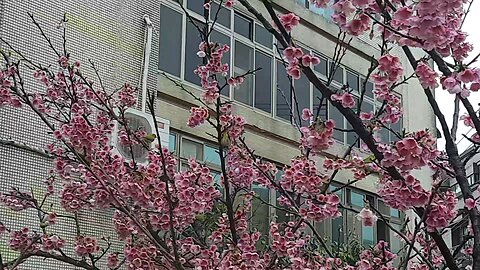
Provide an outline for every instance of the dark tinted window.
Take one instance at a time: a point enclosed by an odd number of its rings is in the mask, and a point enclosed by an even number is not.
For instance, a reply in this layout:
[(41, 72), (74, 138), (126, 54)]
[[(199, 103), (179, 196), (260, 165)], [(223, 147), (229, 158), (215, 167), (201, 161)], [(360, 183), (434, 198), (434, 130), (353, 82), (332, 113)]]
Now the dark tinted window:
[(316, 56), (320, 58), (320, 63), (318, 65), (314, 66), (314, 70), (325, 76), (328, 76), (327, 69), (328, 71), (328, 60), (326, 58), (316, 55)]
[[(298, 103), (298, 110), (294, 111), (296, 115), (298, 111), (301, 115), (302, 109), (306, 108), (310, 109), (310, 83), (306, 76), (302, 76), (302, 77), (294, 82), (296, 102)], [(307, 121), (302, 120), (302, 126), (307, 126), (309, 123), (308, 119)], [(298, 119), (298, 115), (296, 118)]]
[[(220, 45), (226, 44), (230, 46), (230, 37), (226, 35), (215, 30), (213, 30), (210, 36), (210, 40), (217, 43), (222, 44)], [(224, 63), (228, 63), (230, 67), (230, 51), (225, 54), (224, 55), (222, 59)], [(229, 96), (229, 92), (230, 86), (225, 86), (220, 93), (225, 96)]]
[(203, 16), (205, 11), (204, 6), (204, 1), (202, 0), (188, 0), (187, 4), (187, 8), (190, 10), (195, 12)]
[(271, 48), (273, 44), (273, 37), (271, 33), (269, 32), (263, 27), (257, 24), (255, 26), (255, 40), (256, 42), (269, 48)]
[(342, 67), (338, 67), (333, 71), (335, 72), (333, 76), (333, 80), (341, 84), (343, 84), (343, 77), (344, 77), (343, 73), (343, 69)]
[(182, 36), (178, 33), (182, 33), (182, 15), (179, 13), (167, 7), (162, 5), (160, 10), (161, 16), (160, 30), (159, 69), (179, 77), (180, 76), (181, 60)]
[[(365, 96), (373, 98), (373, 87), (374, 89), (373, 83), (368, 81), (366, 84), (365, 89)], [(360, 79), (360, 86), (359, 88), (362, 92), (363, 90), (363, 85), (365, 80), (363, 79), (364, 78)]]
[(213, 21), (215, 20), (215, 16), (217, 18), (216, 23), (218, 23), (228, 28), (230, 28), (231, 16), (231, 11), (225, 7), (223, 6), (220, 7), (217, 3), (213, 2), (212, 1), (212, 6), (210, 15), (210, 19)]
[(267, 112), (271, 113), (271, 104), (272, 82), (272, 59), (271, 57), (259, 52), (256, 52), (256, 68), (261, 68), (261, 70), (257, 71), (255, 75), (255, 107)]
[(276, 103), (277, 109), (276, 113), (277, 117), (279, 117), (291, 121), (290, 115), (290, 111), (289, 104), (291, 104), (291, 91), (290, 82), (287, 74), (285, 68), (281, 62), (277, 61), (277, 82)]
[[(328, 112), (329, 114), (329, 119), (331, 119), (335, 121), (335, 127), (340, 129), (344, 129), (343, 116), (332, 104), (329, 104)], [(343, 132), (338, 130), (334, 130), (334, 132), (333, 137), (337, 140), (341, 141), (343, 144), (344, 138), (344, 134)]]
[[(315, 116), (317, 113), (317, 111), (322, 100), (322, 95), (320, 91), (318, 89), (314, 88), (313, 91), (313, 110), (312, 112)], [(324, 122), (327, 118), (327, 99), (323, 99), (323, 103), (320, 109), (319, 115), (320, 119), (322, 119)]]
[[(196, 27), (191, 23), (187, 21), (186, 32), (185, 57), (185, 80), (195, 84), (200, 85), (200, 79), (198, 75), (194, 74), (194, 71), (198, 66), (203, 64), (204, 58), (197, 57), (198, 47), (201, 41), (201, 35)], [(196, 25), (203, 30), (204, 24), (198, 21), (195, 21)]]
[(252, 21), (249, 19), (242, 16), (238, 14), (235, 14), (234, 21), (234, 27), (235, 32), (249, 39), (252, 39)]

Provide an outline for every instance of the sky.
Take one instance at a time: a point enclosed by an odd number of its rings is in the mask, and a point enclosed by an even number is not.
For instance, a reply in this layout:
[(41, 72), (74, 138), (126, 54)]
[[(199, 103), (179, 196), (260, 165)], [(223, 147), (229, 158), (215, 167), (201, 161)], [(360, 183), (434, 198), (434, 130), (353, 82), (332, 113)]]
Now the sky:
[[(470, 12), (467, 17), (463, 26), (463, 30), (469, 35), (467, 39), (474, 46), (474, 50), (470, 55), (466, 62), (470, 60), (476, 55), (480, 53), (480, 32), (479, 28), (480, 24), (480, 0), (474, 0)], [(435, 91), (437, 101), (447, 120), (447, 123), (451, 126), (453, 120), (454, 102), (453, 104), (454, 96), (445, 91), (440, 88)], [(465, 126), (460, 121), (457, 136), (457, 145), (459, 149), (459, 152), (462, 152), (470, 146), (470, 142), (463, 138), (462, 134), (467, 134), (471, 136), (475, 132), (470, 128)], [(475, 109), (479, 109), (480, 97), (480, 92), (472, 93), (469, 99)], [(445, 143), (444, 139), (439, 139), (438, 146), (441, 150), (445, 148)], [(480, 68), (480, 61), (479, 61), (471, 66)], [(460, 105), (460, 115), (464, 114), (465, 110)], [(437, 126), (440, 130), (440, 126), (437, 120)]]

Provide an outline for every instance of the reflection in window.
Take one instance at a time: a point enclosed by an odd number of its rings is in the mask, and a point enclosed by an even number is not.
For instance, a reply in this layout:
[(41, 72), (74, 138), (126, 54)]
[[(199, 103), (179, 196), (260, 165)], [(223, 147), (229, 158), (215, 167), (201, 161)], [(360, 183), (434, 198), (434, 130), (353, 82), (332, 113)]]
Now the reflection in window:
[(390, 208), (390, 216), (398, 218), (400, 218), (400, 212), (399, 210), (394, 208)]
[(204, 149), (204, 161), (208, 163), (219, 165), (220, 165), (220, 157), (217, 149), (209, 146), (205, 146)]
[(363, 208), (364, 206), (364, 195), (353, 191), (350, 191), (350, 204), (353, 206), (355, 206)]
[(179, 13), (167, 7), (162, 5), (160, 11), (161, 22), (160, 23), (160, 31), (159, 54), (159, 69), (169, 73), (178, 77), (180, 77), (181, 61), (182, 36), (178, 33), (182, 33), (182, 15)]
[(266, 112), (271, 112), (271, 108), (272, 80), (271, 81), (272, 73), (272, 58), (258, 51), (255, 53), (256, 67), (262, 69), (255, 72), (255, 107), (260, 109)]
[(373, 226), (362, 226), (362, 243), (365, 247), (372, 246), (374, 243), (374, 230)]
[(203, 160), (203, 145), (199, 143), (186, 139), (183, 139), (182, 142), (181, 148), (182, 152), (181, 157), (186, 158), (193, 158), (197, 160)]
[[(243, 75), (249, 71), (253, 70), (253, 48), (250, 47), (236, 40), (235, 45), (234, 75), (237, 76)], [(234, 96), (235, 100), (242, 102), (249, 105), (253, 105), (253, 78), (250, 74), (249, 76), (245, 76), (245, 81), (234, 89)]]

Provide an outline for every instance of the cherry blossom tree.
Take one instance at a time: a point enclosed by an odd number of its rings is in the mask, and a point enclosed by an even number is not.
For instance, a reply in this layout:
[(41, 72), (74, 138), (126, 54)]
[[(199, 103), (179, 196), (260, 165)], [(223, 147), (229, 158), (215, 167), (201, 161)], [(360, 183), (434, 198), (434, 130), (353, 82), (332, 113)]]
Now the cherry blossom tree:
[[(8, 240), (8, 247), (19, 255), (13, 260), (5, 261), (0, 252), (0, 269), (18, 269), (32, 257), (51, 259), (84, 269), (356, 269), (464, 269), (465, 257), (470, 269), (480, 269), (480, 213), (454, 141), (456, 129), (450, 130), (443, 113), (433, 95), (434, 88), (440, 87), (453, 95), (467, 111), (462, 123), (478, 131), (470, 139), (476, 148), (480, 141), (480, 120), (469, 99), (470, 93), (480, 90), (480, 70), (473, 67), (478, 55), (472, 62), (464, 62), (472, 49), (460, 27), (469, 7), (465, 1), (426, 0), (417, 2), (392, 0), (368, 0), (310, 1), (318, 7), (332, 7), (335, 11), (332, 18), (342, 32), (338, 37), (357, 36), (368, 32), (381, 43), (381, 54), (373, 60), (368, 78), (374, 82), (376, 98), (383, 103), (377, 111), (361, 112), (360, 108), (366, 89), (364, 84), (359, 102), (354, 99), (348, 86), (335, 90), (316, 76), (312, 69), (321, 60), (297, 47), (290, 33), (300, 22), (298, 15), (277, 13), (269, 0), (262, 0), (269, 17), (265, 17), (246, 0), (220, 1), (223, 6), (242, 5), (276, 38), (287, 72), (293, 81), (304, 75), (324, 97), (343, 114), (352, 127), (348, 132), (356, 133), (370, 155), (367, 159), (354, 154), (352, 144), (344, 156), (320, 161), (315, 158), (332, 146), (335, 121), (318, 117), (323, 101), (316, 110), (303, 109), (294, 122), (301, 136), (299, 147), (302, 154), (291, 159), (284, 169), (284, 175), (278, 180), (276, 166), (256, 155), (244, 139), (245, 119), (232, 111), (232, 102), (221, 97), (220, 92), (227, 87), (236, 87), (257, 71), (252, 70), (235, 77), (228, 77), (229, 66), (222, 60), (230, 46), (209, 41), (212, 25), (196, 26), (202, 38), (198, 54), (206, 62), (194, 71), (201, 78), (202, 96), (192, 95), (199, 105), (191, 108), (186, 124), (190, 127), (209, 125), (215, 133), (209, 134), (217, 144), (222, 173), (220, 185), (216, 185), (208, 167), (190, 159), (187, 169), (178, 171), (176, 157), (155, 138), (161, 138), (157, 124), (152, 134), (131, 128), (126, 113), (137, 103), (137, 90), (127, 83), (120, 89), (106, 89), (94, 64), (90, 66), (98, 77), (90, 78), (83, 72), (84, 66), (69, 54), (65, 46), (59, 49), (54, 47), (35, 19), (31, 17), (56, 56), (57, 68), (43, 66), (29, 59), (4, 40), (16, 56), (2, 51), (3, 63), (0, 73), (0, 106), (24, 107), (32, 111), (51, 132), (54, 142), (46, 146), (48, 154), (55, 158), (42, 198), (17, 187), (0, 196), (2, 206), (18, 212), (34, 211), (38, 217), (38, 226), (13, 230), (0, 221), (0, 235)], [(377, 208), (367, 204), (357, 215), (365, 226), (371, 226), (379, 219), (383, 219), (405, 245), (402, 255), (393, 253), (385, 240), (363, 249), (355, 261), (349, 261), (332, 251), (313, 224), (339, 217), (344, 206), (330, 185), (340, 171), (351, 171), (355, 180), (344, 185), (339, 190), (374, 174), (379, 180), (378, 194), (388, 206), (413, 213), (417, 217), (403, 230), (394, 229)], [(409, 80), (419, 80), (446, 141), (445, 152), (439, 151), (431, 129), (396, 133), (398, 140), (393, 143), (382, 142), (375, 137), (376, 132), (398, 122), (403, 112), (399, 98), (393, 93), (394, 89)], [(121, 247), (115, 248), (113, 239), (98, 239), (81, 231), (78, 226), (71, 240), (60, 238), (50, 226), (72, 219), (78, 222), (77, 213), (93, 209), (114, 209), (111, 223)], [(277, 207), (293, 216), (289, 222), (271, 222), (266, 244), (260, 245), (261, 233), (248, 225), (253, 201), (257, 196), (252, 185), (259, 185), (280, 194)], [(461, 218), (462, 212), (468, 215), (471, 236), (457, 250), (450, 250), (443, 238), (445, 231)], [(133, 153), (137, 146), (148, 150), (147, 163), (130, 160), (114, 151), (111, 141), (115, 129), (119, 130), (119, 142)], [(456, 210), (457, 198), (451, 190), (442, 188), (445, 179), (442, 175), (454, 178), (460, 186), (465, 209)], [(389, 53), (394, 46), (400, 47), (417, 74), (407, 77), (398, 57)], [(429, 169), (435, 172), (431, 179), (417, 179), (413, 170)], [(33, 76), (43, 89), (31, 89), (25, 82), (26, 76)], [(339, 44), (337, 65), (345, 54), (348, 40), (343, 39)], [(148, 94), (148, 111), (155, 118), (155, 97)], [(53, 200), (64, 210), (55, 212), (44, 202)], [(424, 57), (417, 59), (412, 49), (423, 49)], [(181, 83), (172, 79), (179, 88), (189, 92)], [(393, 260), (400, 256), (400, 263), (394, 266)], [(205, 1), (206, 12), (210, 9), (210, 1)], [(432, 184), (427, 188), (420, 183), (426, 181)], [(431, 68), (432, 61), (439, 70)]]

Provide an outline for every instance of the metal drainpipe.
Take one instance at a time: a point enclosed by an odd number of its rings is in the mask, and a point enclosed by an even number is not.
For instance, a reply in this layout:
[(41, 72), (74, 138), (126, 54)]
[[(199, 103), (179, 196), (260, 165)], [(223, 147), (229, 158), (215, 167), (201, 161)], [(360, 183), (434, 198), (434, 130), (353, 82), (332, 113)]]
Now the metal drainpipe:
[(142, 111), (146, 113), (147, 95), (147, 83), (149, 68), (151, 49), (152, 41), (153, 25), (148, 15), (144, 15), (143, 19), (144, 19), (146, 26), (145, 32), (146, 32), (144, 52), (143, 71), (141, 85), (142, 83)]

